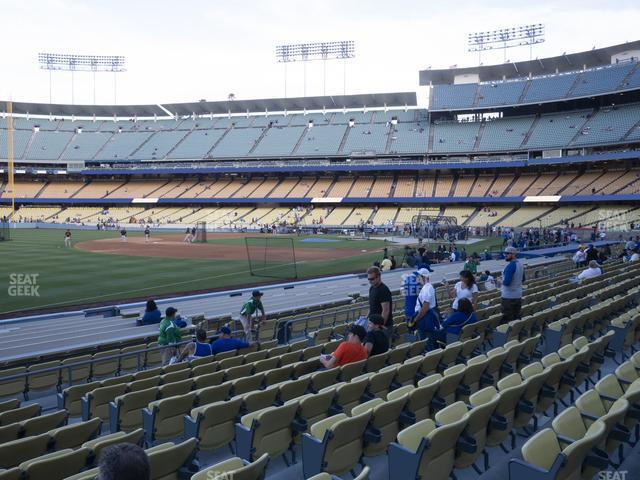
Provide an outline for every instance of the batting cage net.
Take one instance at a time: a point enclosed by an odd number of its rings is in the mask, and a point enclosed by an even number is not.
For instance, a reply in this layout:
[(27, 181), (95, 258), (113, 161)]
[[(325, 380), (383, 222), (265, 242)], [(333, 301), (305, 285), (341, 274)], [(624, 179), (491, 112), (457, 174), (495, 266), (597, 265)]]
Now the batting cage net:
[(194, 242), (199, 243), (206, 243), (207, 241), (207, 237), (206, 222), (198, 222), (196, 226), (196, 235), (194, 239)]
[(10, 228), (10, 224), (9, 220), (5, 217), (0, 217), (0, 241), (6, 241), (11, 240), (10, 234), (11, 234)]
[(294, 242), (293, 238), (287, 237), (273, 237), (265, 235), (261, 237), (245, 237), (245, 242), (251, 276), (266, 277), (284, 279), (297, 279), (298, 275), (295, 254)]
[(431, 213), (427, 214), (419, 213), (412, 218), (412, 227), (414, 236), (431, 239), (439, 239), (447, 241), (462, 240), (467, 239), (467, 228), (457, 225), (457, 218), (449, 216), (435, 216)]

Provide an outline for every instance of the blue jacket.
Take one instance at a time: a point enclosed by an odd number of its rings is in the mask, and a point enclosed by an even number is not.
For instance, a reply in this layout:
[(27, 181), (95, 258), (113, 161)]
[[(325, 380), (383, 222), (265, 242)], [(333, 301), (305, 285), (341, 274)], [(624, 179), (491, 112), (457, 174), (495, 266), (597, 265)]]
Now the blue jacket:
[(145, 312), (142, 318), (142, 324), (144, 325), (153, 324), (157, 324), (161, 322), (162, 316), (160, 310), (156, 308), (155, 310), (149, 312)]
[(462, 329), (465, 325), (470, 324), (477, 322), (477, 317), (474, 311), (470, 316), (458, 311), (452, 312), (452, 314), (448, 316), (442, 324), (442, 326), (448, 333), (455, 334), (460, 334)]

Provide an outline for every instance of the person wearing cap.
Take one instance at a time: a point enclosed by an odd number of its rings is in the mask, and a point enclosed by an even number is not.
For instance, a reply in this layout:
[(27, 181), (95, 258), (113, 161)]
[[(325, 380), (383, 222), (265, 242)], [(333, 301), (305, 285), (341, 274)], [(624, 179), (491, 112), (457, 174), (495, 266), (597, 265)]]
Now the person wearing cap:
[(393, 331), (393, 321), (391, 309), (392, 297), (391, 290), (381, 281), (381, 270), (377, 267), (370, 267), (366, 272), (370, 287), (369, 292), (369, 316), (373, 314), (380, 314), (384, 320), (385, 332), (388, 338), (391, 338)]
[(368, 319), (368, 330), (364, 341), (364, 345), (368, 352), (369, 356), (381, 354), (387, 352), (389, 349), (389, 341), (384, 332), (383, 319), (381, 315), (373, 314)]
[(438, 332), (440, 331), (440, 316), (437, 307), (436, 293), (434, 287), (429, 281), (429, 273), (427, 269), (422, 269), (417, 272), (419, 274), (418, 281), (423, 285), (418, 296), (414, 311), (414, 317), (409, 323), (409, 327), (417, 329), (418, 335), (421, 340), (427, 340), (426, 349), (431, 350), (435, 349)]
[(181, 331), (176, 323), (175, 318), (177, 311), (174, 307), (168, 307), (165, 312), (165, 316), (160, 323), (159, 329), (158, 344), (160, 346), (166, 346), (162, 353), (162, 362), (164, 366), (170, 363), (171, 358), (177, 354), (177, 345), (182, 339)]
[(522, 286), (525, 279), (524, 266), (517, 259), (517, 249), (513, 247), (507, 247), (504, 251), (505, 259), (507, 262), (502, 274), (501, 296), (502, 316), (502, 323), (507, 323), (513, 320), (520, 318), (521, 314), (522, 298)]
[(342, 342), (332, 355), (320, 355), (320, 361), (325, 368), (329, 369), (364, 360), (368, 358), (368, 352), (363, 343), (366, 337), (366, 330), (361, 325), (352, 325), (348, 332), (346, 341)]
[(211, 350), (213, 355), (220, 353), (250, 347), (249, 343), (247, 343), (238, 339), (232, 338), (231, 334), (231, 330), (228, 326), (224, 326), (219, 329), (219, 337), (215, 340), (211, 342)]
[[(240, 320), (242, 324), (245, 335), (245, 342), (251, 342), (251, 334), (254, 321), (255, 319), (255, 323), (260, 323), (265, 321), (266, 317), (265, 311), (261, 299), (264, 293), (258, 290), (253, 290), (251, 299), (245, 303), (243, 305), (240, 312)], [(262, 313), (258, 321), (258, 312)]]
[(577, 280), (584, 280), (590, 278), (596, 277), (602, 275), (602, 270), (594, 259), (589, 262), (589, 267), (583, 271), (577, 276)]

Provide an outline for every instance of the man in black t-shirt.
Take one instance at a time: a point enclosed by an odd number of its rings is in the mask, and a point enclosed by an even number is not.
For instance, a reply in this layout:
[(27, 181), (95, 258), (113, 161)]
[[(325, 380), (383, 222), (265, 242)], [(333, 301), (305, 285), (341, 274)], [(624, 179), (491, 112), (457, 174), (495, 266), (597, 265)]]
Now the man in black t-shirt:
[(370, 267), (367, 271), (367, 277), (370, 285), (369, 296), (369, 317), (373, 314), (377, 314), (382, 316), (386, 334), (388, 338), (391, 338), (393, 331), (393, 324), (391, 308), (392, 297), (390, 289), (381, 281), (381, 270), (377, 267)]
[(365, 347), (369, 353), (369, 356), (381, 354), (387, 352), (389, 349), (389, 340), (384, 332), (383, 319), (381, 315), (375, 314), (369, 315), (368, 324), (368, 331), (364, 343)]

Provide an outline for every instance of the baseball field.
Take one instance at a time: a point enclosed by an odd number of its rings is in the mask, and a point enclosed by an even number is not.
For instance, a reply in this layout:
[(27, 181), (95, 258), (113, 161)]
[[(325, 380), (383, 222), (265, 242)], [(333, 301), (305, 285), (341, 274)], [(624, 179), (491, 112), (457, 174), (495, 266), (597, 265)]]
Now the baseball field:
[[(148, 243), (140, 233), (129, 233), (126, 243), (121, 241), (119, 233), (114, 231), (72, 230), (72, 247), (64, 247), (63, 229), (14, 229), (11, 241), (0, 242), (0, 317), (8, 317), (18, 312), (33, 311), (51, 311), (77, 305), (94, 305), (192, 292), (200, 292), (231, 287), (247, 287), (278, 281), (297, 273), (298, 279), (343, 273), (362, 272), (376, 260), (381, 260), (384, 246), (401, 261), (403, 248), (381, 240), (360, 240), (325, 236), (317, 237), (301, 236), (286, 240), (269, 235), (269, 248), (264, 250), (262, 240), (254, 240), (250, 249), (253, 262), (250, 267), (244, 234), (210, 234), (207, 243), (189, 244), (183, 241), (184, 235), (177, 233), (153, 232)], [(496, 241), (485, 240), (468, 249), (469, 253), (482, 250)], [(252, 276), (252, 270), (269, 276)]]

